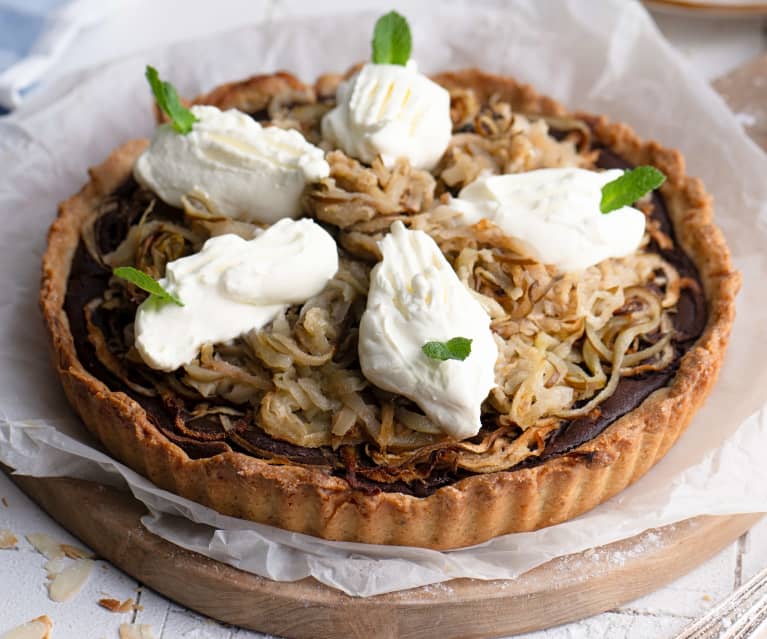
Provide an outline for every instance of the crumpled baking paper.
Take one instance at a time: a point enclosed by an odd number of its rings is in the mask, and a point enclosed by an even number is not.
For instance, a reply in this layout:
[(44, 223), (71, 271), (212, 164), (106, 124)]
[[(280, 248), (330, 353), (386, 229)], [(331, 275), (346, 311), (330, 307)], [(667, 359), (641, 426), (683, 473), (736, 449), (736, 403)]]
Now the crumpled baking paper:
[(3, 216), (0, 250), (3, 294), (0, 298), (0, 347), (4, 365), (0, 370), (0, 461), (27, 475), (80, 477), (126, 487), (151, 510), (143, 522), (153, 532), (177, 544), (276, 581), (311, 577), (354, 596), (369, 596), (462, 577), (485, 579), (512, 578), (549, 559), (635, 535), (642, 531), (698, 515), (767, 512), (767, 305), (763, 303), (767, 270), (767, 156), (748, 140), (722, 100), (688, 68), (660, 35), (638, 2), (569, 0), (555, 3), (520, 0), (501, 12), (490, 2), (473, 2), (471, 12), (442, 11), (439, 16), (406, 9), (414, 31), (414, 56), (426, 72), (474, 65), (527, 81), (573, 108), (603, 113), (632, 125), (644, 137), (657, 139), (686, 153), (690, 174), (701, 176), (716, 199), (717, 223), (724, 229), (744, 281), (727, 361), (716, 389), (681, 440), (651, 472), (619, 496), (572, 521), (532, 533), (508, 535), (471, 548), (449, 552), (331, 542), (231, 518), (159, 489), (100, 451), (70, 411), (48, 360), (46, 340), (36, 303), (40, 259), (56, 203), (76, 191), (85, 180), (85, 167), (100, 162), (117, 143), (152, 132), (151, 100), (143, 76), (144, 64), (153, 63), (188, 96), (223, 82), (258, 72), (289, 69), (308, 81), (323, 71), (342, 70), (367, 56), (375, 14), (306, 19), (249, 28), (209, 40), (170, 47), (63, 80), (29, 99), (21, 110), (0, 123), (0, 210)]

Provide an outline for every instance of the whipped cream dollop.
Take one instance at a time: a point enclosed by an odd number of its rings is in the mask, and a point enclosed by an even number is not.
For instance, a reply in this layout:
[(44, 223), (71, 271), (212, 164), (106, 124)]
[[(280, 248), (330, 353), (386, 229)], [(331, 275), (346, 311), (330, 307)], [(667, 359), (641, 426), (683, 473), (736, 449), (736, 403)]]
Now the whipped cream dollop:
[[(372, 269), (366, 309), (361, 319), (358, 348), (362, 372), (368, 380), (382, 389), (403, 395), (413, 400), (442, 432), (457, 439), (471, 437), (480, 430), (480, 407), (494, 384), (494, 367), (499, 352), (490, 327), (490, 318), (476, 299), (459, 279), (432, 238), (424, 232), (407, 230), (401, 222), (394, 222), (390, 233), (379, 242), (384, 259)], [(431, 359), (422, 352), (423, 345), (431, 340), (445, 342), (455, 337), (464, 337), (472, 340), (470, 355), (464, 361)]]
[(436, 165), (446, 149), (451, 138), (450, 97), (448, 91), (418, 72), (415, 62), (411, 61), (406, 65), (366, 63), (358, 73), (339, 86), (336, 97), (337, 106), (323, 117), (322, 124), (322, 136), (349, 155), (370, 164), (379, 154), (387, 167), (391, 167), (399, 157), (406, 157), (414, 168), (430, 170)]
[(473, 224), (484, 218), (490, 220), (507, 234), (520, 240), (526, 244), (532, 257), (545, 264), (552, 264), (562, 271), (574, 271), (584, 269), (608, 258), (626, 256), (637, 250), (643, 238), (646, 218), (642, 211), (626, 206), (606, 214), (600, 213), (601, 187), (623, 175), (623, 170), (617, 169), (598, 172), (575, 168), (550, 168), (514, 174), (481, 177), (462, 189), (457, 198), (452, 198), (448, 206), (461, 212), (464, 223)]
[(295, 220), (283, 219), (249, 241), (231, 233), (207, 239), (200, 252), (168, 263), (165, 277), (159, 283), (183, 302), (183, 306), (162, 302), (150, 297), (138, 307), (134, 326), (136, 347), (144, 361), (153, 369), (171, 371), (192, 361), (203, 344), (226, 342), (250, 331), (262, 328), (288, 305), (302, 303), (322, 290), (338, 269), (338, 257), (335, 241), (321, 226), (308, 219)]
[(137, 181), (172, 206), (180, 207), (184, 196), (193, 195), (204, 200), (213, 210), (214, 214), (250, 222), (271, 223), (285, 217), (296, 218), (300, 213), (300, 197), (306, 184), (329, 176), (329, 166), (322, 150), (308, 142), (298, 131), (262, 126), (246, 114), (234, 109), (222, 111), (212, 106), (192, 106), (191, 111), (199, 119), (188, 134), (178, 134), (168, 123), (158, 127), (148, 149), (139, 157), (134, 166), (134, 175)]

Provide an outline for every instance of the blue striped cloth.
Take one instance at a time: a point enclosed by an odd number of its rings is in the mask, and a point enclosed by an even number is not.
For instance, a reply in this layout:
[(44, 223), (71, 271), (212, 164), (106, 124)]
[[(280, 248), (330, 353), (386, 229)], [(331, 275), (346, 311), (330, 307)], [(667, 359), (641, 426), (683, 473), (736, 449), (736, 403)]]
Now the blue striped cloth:
[[(0, 0), (0, 74), (4, 71), (29, 54), (35, 43), (42, 34), (47, 25), (47, 15), (53, 10), (63, 5), (68, 0)], [(0, 115), (9, 111), (0, 105)]]

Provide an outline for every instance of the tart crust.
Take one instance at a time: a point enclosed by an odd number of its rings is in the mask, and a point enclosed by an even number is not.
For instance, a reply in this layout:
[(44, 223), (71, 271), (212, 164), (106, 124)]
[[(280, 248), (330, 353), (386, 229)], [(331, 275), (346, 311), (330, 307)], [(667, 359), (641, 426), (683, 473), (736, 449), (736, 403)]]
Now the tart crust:
[[(530, 468), (470, 476), (422, 498), (394, 492), (369, 494), (351, 488), (345, 480), (311, 468), (294, 465), (275, 465), (243, 453), (229, 452), (194, 460), (154, 427), (143, 407), (124, 393), (113, 391), (86, 370), (77, 354), (64, 307), (67, 282), (83, 224), (94, 214), (99, 204), (130, 175), (134, 160), (147, 144), (147, 140), (133, 140), (116, 149), (103, 164), (90, 170), (90, 180), (80, 192), (60, 205), (58, 217), (50, 229), (47, 250), (43, 259), (40, 303), (50, 339), (53, 361), (69, 401), (87, 426), (112, 455), (163, 488), (213, 508), (222, 513), (328, 539), (449, 549), (473, 545), (504, 533), (530, 531), (571, 519), (615, 495), (648, 471), (677, 440), (712, 389), (720, 369), (733, 321), (740, 276), (734, 269), (722, 234), (713, 222), (712, 202), (699, 179), (686, 176), (682, 154), (652, 141), (641, 141), (629, 126), (608, 121), (605, 117), (577, 114), (592, 125), (596, 139), (631, 163), (656, 165), (668, 176), (661, 190), (680, 244), (697, 266), (707, 301), (708, 320), (701, 336), (682, 358), (673, 380), (591, 440), (568, 452)], [(342, 75), (322, 76), (314, 86), (305, 85), (289, 74), (279, 73), (222, 86), (194, 102), (253, 111), (265, 107), (264, 97), (290, 90), (314, 100), (332, 94)], [(511, 79), (469, 70), (438, 75), (433, 79), (449, 88), (473, 88), (482, 100), (495, 93), (511, 103), (513, 110), (533, 115), (562, 115), (567, 111), (558, 103)]]

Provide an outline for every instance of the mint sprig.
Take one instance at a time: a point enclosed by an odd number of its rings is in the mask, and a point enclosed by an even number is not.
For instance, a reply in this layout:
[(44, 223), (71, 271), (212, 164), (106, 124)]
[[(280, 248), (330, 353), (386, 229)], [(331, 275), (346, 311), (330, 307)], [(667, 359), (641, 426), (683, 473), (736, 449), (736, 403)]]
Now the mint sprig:
[(434, 341), (429, 341), (422, 346), (422, 352), (429, 358), (442, 361), (451, 360), (463, 361), (470, 355), (472, 340), (464, 337), (455, 337), (446, 342)]
[(410, 29), (407, 20), (395, 11), (391, 11), (378, 19), (375, 25), (372, 47), (372, 62), (378, 64), (387, 64), (406, 65), (410, 57), (412, 46), (412, 41)]
[(180, 306), (184, 306), (180, 299), (163, 288), (154, 278), (140, 270), (133, 267), (118, 267), (113, 270), (113, 275), (130, 282), (139, 288), (149, 293), (151, 297), (165, 303), (169, 302)]
[(665, 175), (653, 166), (640, 166), (632, 170), (627, 171), (620, 177), (604, 185), (601, 190), (602, 194), (600, 205), (601, 212), (605, 214), (625, 206), (633, 204), (647, 193), (661, 186), (666, 179)]
[(192, 129), (193, 125), (198, 119), (191, 111), (183, 106), (174, 87), (168, 82), (161, 80), (157, 71), (154, 67), (147, 65), (145, 75), (149, 83), (158, 106), (171, 119), (171, 124), (176, 131), (181, 134), (188, 134)]

